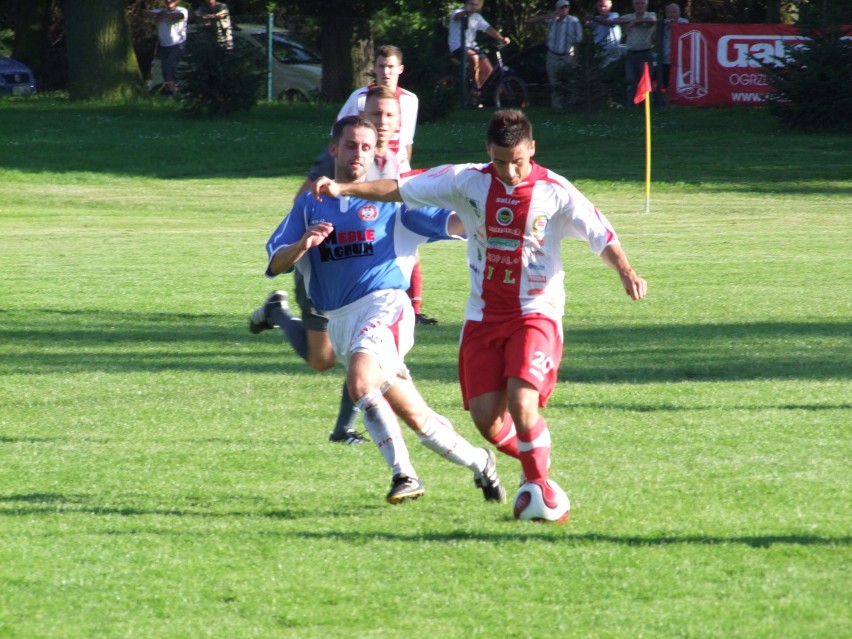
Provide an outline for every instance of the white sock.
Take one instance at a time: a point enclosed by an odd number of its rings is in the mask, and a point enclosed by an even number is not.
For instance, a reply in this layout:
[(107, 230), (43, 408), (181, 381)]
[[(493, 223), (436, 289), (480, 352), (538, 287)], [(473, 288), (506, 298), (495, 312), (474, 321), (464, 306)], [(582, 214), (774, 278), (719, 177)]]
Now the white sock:
[(419, 434), (420, 441), (426, 447), (440, 456), (455, 464), (467, 467), (475, 472), (480, 472), (484, 469), (488, 459), (486, 449), (475, 447), (454, 430), (450, 422), (444, 417), (433, 412), (427, 420)]
[(392, 471), (392, 475), (403, 474), (413, 478), (417, 478), (417, 474), (413, 467), (397, 418), (390, 406), (378, 390), (361, 397), (355, 404), (362, 411), (364, 424)]

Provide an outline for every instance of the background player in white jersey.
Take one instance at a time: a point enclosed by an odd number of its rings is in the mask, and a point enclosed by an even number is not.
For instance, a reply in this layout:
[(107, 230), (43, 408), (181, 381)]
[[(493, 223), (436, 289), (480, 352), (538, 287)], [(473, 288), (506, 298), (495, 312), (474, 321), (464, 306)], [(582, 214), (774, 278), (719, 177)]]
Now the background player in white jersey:
[[(398, 47), (391, 45), (377, 47), (373, 71), (376, 79), (375, 83), (353, 91), (337, 115), (338, 120), (348, 115), (357, 115), (363, 112), (367, 93), (374, 86), (384, 86), (394, 91), (400, 106), (400, 119), (397, 125), (397, 130), (389, 142), (389, 147), (397, 156), (400, 174), (410, 171), (419, 105), (419, 99), (414, 93), (399, 86), (399, 80), (404, 70), (403, 53)], [(411, 276), (411, 286), (408, 292), (415, 310), (416, 324), (421, 325), (434, 325), (438, 321), (422, 312), (422, 273), (419, 256)], [(319, 175), (311, 173), (308, 177), (310, 181), (303, 185), (306, 191)]]
[(389, 141), (389, 147), (397, 156), (401, 173), (411, 170), (411, 162), (419, 105), (418, 97), (414, 93), (399, 86), (399, 79), (404, 70), (403, 53), (397, 46), (383, 45), (376, 49), (373, 71), (376, 83), (354, 90), (337, 114), (337, 120), (349, 115), (356, 115), (363, 112), (367, 93), (373, 86), (385, 86), (394, 91), (400, 106), (400, 117), (396, 131)]
[[(299, 269), (294, 269), (294, 284), (295, 294), (301, 317), (295, 317), (290, 311), (287, 292), (282, 290), (273, 291), (262, 306), (253, 312), (249, 320), (249, 329), (254, 335), (277, 326), (296, 352), (314, 370), (322, 371), (330, 369), (336, 362), (332, 346), (328, 338), (328, 319), (314, 306), (305, 289), (303, 276)], [(396, 178), (399, 174), (397, 158), (389, 147), (390, 138), (398, 128), (400, 106), (393, 91), (389, 87), (379, 86), (371, 88), (365, 101), (363, 115), (374, 124), (377, 130), (377, 140), (374, 152), (374, 159), (367, 172), (366, 179)], [(353, 445), (367, 443), (364, 435), (356, 430), (358, 412), (353, 403), (344, 383), (335, 425), (329, 436), (330, 441)], [(317, 173), (299, 193), (294, 200), (321, 174), (332, 178), (335, 173), (335, 161), (327, 147), (318, 157), (312, 171)]]
[(627, 294), (636, 301), (645, 297), (648, 283), (634, 272), (608, 220), (567, 180), (532, 161), (535, 150), (531, 124), (523, 113), (514, 109), (494, 112), (487, 131), (488, 164), (447, 165), (435, 168), (404, 181), (384, 180), (357, 184), (342, 184), (323, 178), (314, 183), (314, 195), (348, 195), (386, 201), (402, 201), (411, 206), (442, 206), (456, 210), (467, 232), (471, 288), (466, 310), (459, 357), (459, 374), (464, 402), (481, 434), (505, 453), (520, 460), (525, 479), (540, 485), (547, 501), (552, 497), (548, 479), (550, 456), (550, 433), (539, 409), (544, 408), (557, 380), (557, 371), (562, 355), (562, 318), (564, 307), (564, 273), (560, 253), (560, 240), (570, 237), (587, 241), (593, 251), (617, 272)]
[[(329, 319), (329, 336), (336, 356), (347, 368), (347, 386), (351, 397), (364, 415), (364, 423), (392, 471), (392, 487), (386, 498), (391, 504), (418, 497), (425, 492), (408, 455), (396, 414), (418, 435), (422, 444), (443, 458), (472, 470), (476, 485), (482, 489), (486, 500), (505, 502), (505, 490), (498, 479), (493, 452), (473, 446), (458, 434), (445, 418), (431, 411), (413, 384), (403, 359), (413, 344), (414, 320), (411, 302), (406, 294), (417, 245), (431, 239), (448, 239), (464, 232), (460, 220), (449, 210), (432, 208), (412, 210), (403, 205), (373, 202), (357, 198), (328, 198), (321, 203), (305, 192), (272, 235), (267, 245), (269, 260), (266, 273), (271, 278), (299, 264), (303, 270), (307, 292), (314, 303)], [(330, 151), (335, 159), (335, 178), (342, 183), (363, 182), (373, 158), (377, 130), (369, 120), (351, 115), (335, 123)]]

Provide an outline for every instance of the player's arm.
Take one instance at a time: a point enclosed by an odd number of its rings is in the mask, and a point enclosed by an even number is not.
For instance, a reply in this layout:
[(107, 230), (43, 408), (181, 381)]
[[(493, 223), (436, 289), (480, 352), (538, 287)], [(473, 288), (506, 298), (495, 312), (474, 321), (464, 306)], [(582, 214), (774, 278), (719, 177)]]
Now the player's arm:
[(293, 267), (298, 260), (302, 258), (309, 249), (321, 244), (334, 228), (330, 222), (321, 222), (308, 227), (298, 242), (285, 246), (276, 251), (269, 262), (267, 270), (269, 275), (277, 275), (286, 271)]
[(454, 212), (449, 217), (447, 226), (449, 234), (453, 236), (464, 236), (466, 232), (463, 224), (459, 216)]
[(314, 183), (311, 188), (313, 196), (320, 201), (323, 195), (335, 197), (344, 196), (352, 196), (367, 200), (389, 202), (402, 202), (397, 180), (388, 179), (347, 183), (340, 183), (325, 177), (320, 177)]
[(647, 281), (637, 275), (631, 266), (625, 253), (619, 244), (609, 244), (601, 253), (601, 257), (605, 263), (617, 272), (621, 280), (626, 293), (634, 300), (639, 300), (645, 297), (647, 292)]

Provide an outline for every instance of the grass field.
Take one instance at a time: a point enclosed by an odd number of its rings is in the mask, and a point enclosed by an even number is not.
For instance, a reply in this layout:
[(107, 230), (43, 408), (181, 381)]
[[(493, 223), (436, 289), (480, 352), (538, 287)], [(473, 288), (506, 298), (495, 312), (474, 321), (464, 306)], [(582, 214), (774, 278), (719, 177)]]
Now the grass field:
[[(852, 637), (850, 528), (852, 245), (852, 139), (784, 132), (761, 110), (672, 110), (655, 114), (652, 212), (644, 215), (643, 118), (639, 110), (590, 119), (532, 110), (539, 161), (572, 179), (612, 220), (635, 267), (650, 283), (648, 300), (632, 304), (611, 272), (579, 241), (564, 244), (567, 278), (566, 350), (557, 389), (546, 412), (554, 442), (553, 475), (572, 497), (572, 517), (562, 528), (514, 522), (509, 507), (484, 503), (467, 472), (442, 462), (407, 436), (428, 495), (395, 508), (384, 503), (389, 474), (373, 446), (347, 448), (327, 443), (343, 372), (311, 373), (276, 334), (249, 335), (245, 319), (272, 288), (292, 285), (263, 278), (264, 245), (325, 139), (334, 108), (264, 106), (242, 119), (225, 122), (189, 122), (164, 104), (119, 107), (70, 105), (50, 97), (0, 102), (0, 605), (0, 637), (258, 637), (323, 638), (776, 637)], [(480, 441), (461, 405), (454, 362), (467, 285), (463, 246), (440, 243), (422, 249), (427, 312), (441, 321), (420, 329), (408, 363), (426, 399), (472, 441)], [(413, 164), (484, 160), (484, 112), (466, 112), (419, 128)], [(516, 485), (518, 462), (500, 459), (506, 485)]]

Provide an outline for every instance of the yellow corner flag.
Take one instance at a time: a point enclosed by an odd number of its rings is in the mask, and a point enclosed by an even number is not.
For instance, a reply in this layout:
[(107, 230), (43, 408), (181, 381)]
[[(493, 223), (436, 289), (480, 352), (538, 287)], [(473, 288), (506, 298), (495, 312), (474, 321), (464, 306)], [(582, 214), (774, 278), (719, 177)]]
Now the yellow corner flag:
[(648, 65), (647, 61), (644, 65), (642, 78), (638, 84), (634, 98), (634, 104), (638, 104), (644, 100), (645, 104), (646, 144), (645, 209), (645, 213), (650, 213), (650, 187), (651, 165), (651, 139), (650, 106), (650, 93), (652, 89)]

